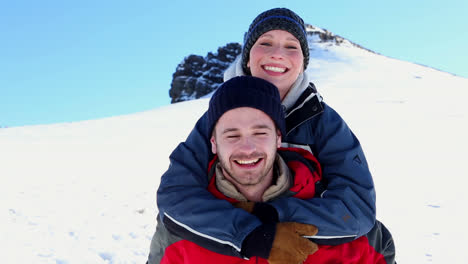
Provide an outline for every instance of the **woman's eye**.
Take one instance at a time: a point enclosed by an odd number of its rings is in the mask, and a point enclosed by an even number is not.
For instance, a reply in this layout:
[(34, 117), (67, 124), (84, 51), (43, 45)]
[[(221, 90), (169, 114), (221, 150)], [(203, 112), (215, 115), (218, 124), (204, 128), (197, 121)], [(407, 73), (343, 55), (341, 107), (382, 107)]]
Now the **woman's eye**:
[(271, 46), (271, 43), (266, 42), (262, 42), (261, 44), (260, 42), (260, 45), (265, 46)]

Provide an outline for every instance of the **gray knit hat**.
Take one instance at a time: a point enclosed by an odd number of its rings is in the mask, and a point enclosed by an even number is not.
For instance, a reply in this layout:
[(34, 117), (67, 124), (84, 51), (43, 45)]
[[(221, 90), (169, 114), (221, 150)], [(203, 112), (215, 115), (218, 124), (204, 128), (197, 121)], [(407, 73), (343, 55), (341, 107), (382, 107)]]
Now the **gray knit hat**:
[(306, 69), (309, 61), (309, 49), (307, 39), (307, 35), (302, 18), (292, 11), (286, 8), (275, 8), (266, 11), (258, 15), (251, 24), (248, 31), (244, 37), (244, 43), (242, 53), (242, 66), (243, 70), (246, 74), (250, 74), (250, 70), (247, 66), (249, 59), (250, 50), (260, 36), (265, 33), (272, 30), (284, 30), (290, 33), (296, 37), (300, 43), (304, 59), (304, 70)]
[(281, 102), (279, 92), (276, 86), (269, 82), (263, 79), (251, 76), (237, 76), (223, 83), (216, 91), (210, 99), (208, 113), (207, 111), (208, 120), (207, 124), (210, 132), (212, 131), (219, 118), (226, 112), (233, 109), (241, 107), (251, 107), (262, 111), (270, 117), (274, 122), (283, 135), (285, 135), (285, 116)]

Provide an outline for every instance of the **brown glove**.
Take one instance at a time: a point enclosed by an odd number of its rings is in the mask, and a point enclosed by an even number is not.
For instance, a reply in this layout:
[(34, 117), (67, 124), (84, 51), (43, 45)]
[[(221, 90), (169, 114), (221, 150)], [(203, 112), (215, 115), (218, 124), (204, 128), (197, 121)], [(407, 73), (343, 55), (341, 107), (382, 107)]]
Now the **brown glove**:
[(276, 224), (276, 232), (268, 260), (269, 264), (295, 264), (302, 263), (307, 259), (308, 255), (315, 253), (318, 249), (318, 245), (303, 237), (303, 235), (312, 236), (317, 234), (318, 230), (316, 226), (293, 222), (285, 222)]
[(254, 208), (255, 202), (245, 201), (241, 201), (243, 202), (239, 202), (233, 203), (233, 205), (234, 207), (242, 209), (248, 212), (248, 213), (252, 213), (252, 212)]

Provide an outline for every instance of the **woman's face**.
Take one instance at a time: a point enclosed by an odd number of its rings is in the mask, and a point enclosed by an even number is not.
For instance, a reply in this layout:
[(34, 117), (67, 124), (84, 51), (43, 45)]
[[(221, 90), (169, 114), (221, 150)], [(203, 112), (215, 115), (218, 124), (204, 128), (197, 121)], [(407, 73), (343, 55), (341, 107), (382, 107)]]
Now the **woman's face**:
[(272, 30), (261, 35), (250, 50), (250, 58), (246, 66), (250, 68), (252, 76), (262, 78), (274, 84), (278, 87), (282, 100), (286, 95), (299, 75), (304, 70), (303, 63), (304, 59), (300, 43), (291, 33), (283, 30)]

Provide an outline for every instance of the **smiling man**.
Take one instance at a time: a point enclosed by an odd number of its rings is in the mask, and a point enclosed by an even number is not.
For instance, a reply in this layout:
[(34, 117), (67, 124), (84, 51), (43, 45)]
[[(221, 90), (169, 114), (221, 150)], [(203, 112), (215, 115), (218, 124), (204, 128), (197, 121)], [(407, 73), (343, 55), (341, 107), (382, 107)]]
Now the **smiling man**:
[[(327, 189), (322, 180), (320, 164), (310, 152), (295, 148), (280, 148), (282, 135), (285, 130), (285, 120), (278, 90), (274, 85), (260, 78), (245, 76), (234, 78), (222, 84), (211, 98), (208, 113), (208, 128), (212, 133), (210, 141), (212, 152), (217, 156), (209, 163), (208, 174), (209, 182), (208, 189), (216, 198), (227, 201), (244, 210), (239, 213), (253, 213), (261, 224), (248, 234), (242, 245), (240, 257), (237, 253), (219, 254), (209, 249), (219, 242), (203, 234), (192, 234), (188, 240), (182, 239), (183, 235), (194, 231), (189, 225), (182, 228), (169, 222), (161, 223), (159, 218), (156, 232), (152, 242), (149, 263), (184, 263), (188, 264), (215, 263), (239, 264), (244, 263), (294, 264), (303, 263), (393, 263), (394, 253), (393, 241), (387, 230), (379, 223), (366, 235), (350, 242), (335, 240), (336, 245), (318, 245), (312, 241), (318, 230), (316, 226), (294, 222), (279, 222), (278, 214), (268, 202), (279, 199), (296, 199), (321, 200), (320, 195)], [(206, 214), (213, 213), (210, 209), (200, 205)], [(299, 215), (305, 219), (311, 215)]]
[(211, 139), (213, 153), (218, 155), (221, 172), (225, 180), (233, 184), (236, 188), (247, 200), (257, 202), (263, 202), (262, 195), (265, 191), (273, 182), (273, 164), (275, 160), (276, 150), (281, 144), (281, 136), (274, 123), (268, 115), (257, 109), (249, 107), (241, 107), (228, 111), (219, 118)]

